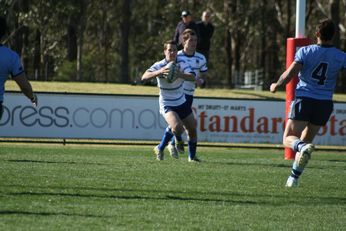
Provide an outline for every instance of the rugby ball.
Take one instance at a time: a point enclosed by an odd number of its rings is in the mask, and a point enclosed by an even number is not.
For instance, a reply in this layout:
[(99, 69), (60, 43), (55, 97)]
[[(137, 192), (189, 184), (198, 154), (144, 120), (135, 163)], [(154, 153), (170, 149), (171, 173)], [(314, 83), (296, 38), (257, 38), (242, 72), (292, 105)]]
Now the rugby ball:
[(174, 61), (170, 62), (165, 66), (169, 68), (169, 71), (167, 75), (166, 76), (167, 82), (170, 83), (174, 82), (176, 79), (176, 67), (177, 67), (175, 62)]

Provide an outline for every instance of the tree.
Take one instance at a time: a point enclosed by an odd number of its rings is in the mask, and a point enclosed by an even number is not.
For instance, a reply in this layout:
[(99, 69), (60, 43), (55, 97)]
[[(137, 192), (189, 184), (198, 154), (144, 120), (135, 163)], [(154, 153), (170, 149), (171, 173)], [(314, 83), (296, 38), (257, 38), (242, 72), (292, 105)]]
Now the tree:
[(121, 30), (120, 28), (121, 34), (120, 32), (121, 40), (120, 38), (121, 43), (120, 44), (121, 64), (120, 69), (121, 67), (121, 83), (129, 83), (130, 78), (129, 73), (129, 39), (130, 25), (131, 27), (130, 20), (131, 15), (130, 8), (130, 0), (123, 0), (123, 3), (121, 17)]
[[(209, 69), (210, 81), (208, 81), (210, 87), (225, 87), (232, 88), (236, 86), (238, 81), (244, 78), (244, 72), (249, 71), (263, 70), (264, 76), (264, 89), (284, 69), (286, 50), (285, 46), (287, 38), (294, 36), (294, 12), (296, 1), (288, 0), (225, 0), (221, 1), (211, 0), (183, 0), (179, 1), (163, 0), (159, 1), (155, 0), (125, 0), (121, 1), (111, 0), (98, 1), (94, 0), (67, 0), (53, 1), (31, 0), (3, 0), (0, 5), (0, 9), (8, 19), (11, 32), (1, 41), (21, 54), (29, 77), (33, 76), (40, 80), (89, 81), (129, 83), (136, 80), (152, 62), (162, 57), (162, 43), (166, 40), (171, 39), (183, 9), (191, 10), (196, 22), (204, 9), (209, 8), (212, 12), (212, 21), (215, 27), (215, 32), (211, 42)], [(345, 30), (346, 16), (346, 0), (331, 0), (327, 1), (315, 0), (308, 0), (307, 4), (306, 21), (306, 36), (314, 40), (315, 24), (323, 17), (330, 17), (340, 26), (334, 41), (338, 48), (346, 48)], [(340, 78), (338, 90), (346, 91), (342, 82), (344, 78)]]
[(84, 37), (84, 33), (86, 28), (87, 20), (87, 12), (89, 1), (90, 0), (81, 0), (80, 3), (79, 8), (80, 6), (79, 23), (78, 37), (77, 54), (77, 76), (76, 80), (79, 81), (83, 79), (83, 57)]

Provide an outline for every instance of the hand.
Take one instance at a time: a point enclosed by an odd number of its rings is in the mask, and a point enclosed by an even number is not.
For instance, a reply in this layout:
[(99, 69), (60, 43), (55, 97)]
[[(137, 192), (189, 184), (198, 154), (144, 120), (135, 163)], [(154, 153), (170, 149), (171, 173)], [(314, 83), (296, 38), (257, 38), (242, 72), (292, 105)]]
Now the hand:
[(161, 73), (164, 75), (168, 75), (170, 70), (169, 71), (169, 67), (164, 67), (161, 69)]
[(164, 67), (160, 69), (160, 72), (159, 77), (162, 78), (167, 78), (167, 77), (169, 73), (169, 68), (168, 67)]
[(203, 86), (203, 85), (205, 82), (206, 81), (202, 78), (197, 77), (196, 82), (197, 86), (201, 86), (199, 87)]
[(170, 67), (166, 66), (163, 70), (162, 68), (161, 74), (162, 72), (161, 77), (166, 79), (168, 83), (171, 83), (175, 81), (180, 75), (180, 74), (179, 70), (172, 66)]
[(33, 106), (36, 107), (37, 107), (38, 103), (38, 99), (36, 94), (33, 94), (33, 96), (30, 100)]
[(270, 91), (271, 93), (275, 93), (277, 88), (277, 83), (272, 83), (270, 86)]

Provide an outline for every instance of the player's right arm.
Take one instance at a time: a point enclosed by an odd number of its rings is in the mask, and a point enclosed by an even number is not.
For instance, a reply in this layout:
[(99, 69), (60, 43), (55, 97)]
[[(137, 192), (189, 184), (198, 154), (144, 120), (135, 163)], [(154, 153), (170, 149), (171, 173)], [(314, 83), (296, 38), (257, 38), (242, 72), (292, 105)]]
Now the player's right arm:
[(292, 78), (298, 74), (302, 67), (302, 64), (297, 62), (293, 62), (287, 70), (281, 75), (279, 79), (276, 83), (272, 83), (270, 87), (270, 92), (275, 93), (278, 88), (287, 84)]
[(146, 72), (142, 75), (141, 80), (149, 80), (158, 76), (162, 73), (161, 70), (162, 69), (155, 71), (148, 71), (150, 70), (144, 71)]
[(19, 55), (15, 52), (11, 50), (9, 53), (10, 57), (9, 58), (10, 62), (10, 66), (9, 67), (12, 78), (17, 84), (20, 88), (23, 94), (28, 98), (29, 98), (32, 103), (36, 108), (37, 104), (37, 98), (34, 93), (31, 85), (25, 74)]
[(14, 77), (13, 78), (13, 79), (17, 84), (20, 88), (24, 95), (32, 102), (34, 106), (37, 106), (37, 98), (33, 91), (32, 87), (30, 83), (26, 77), (25, 73), (23, 71), (22, 73)]
[(149, 69), (145, 71), (146, 72), (142, 75), (141, 79), (142, 81), (149, 80), (156, 77), (167, 75), (169, 72), (169, 68), (165, 67), (163, 67), (157, 70), (153, 70), (155, 71)]

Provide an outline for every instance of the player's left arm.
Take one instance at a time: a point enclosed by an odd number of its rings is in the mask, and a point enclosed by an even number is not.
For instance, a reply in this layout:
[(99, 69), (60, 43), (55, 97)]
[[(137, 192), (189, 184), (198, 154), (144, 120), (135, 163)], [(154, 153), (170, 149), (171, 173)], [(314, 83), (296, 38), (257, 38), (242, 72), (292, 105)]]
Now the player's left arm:
[(293, 62), (287, 70), (281, 75), (276, 83), (272, 83), (270, 87), (270, 92), (275, 93), (278, 88), (287, 84), (293, 77), (297, 75), (302, 68), (303, 65), (302, 64), (295, 61), (296, 62)]
[(182, 72), (179, 70), (178, 69), (176, 73), (177, 77), (176, 75), (177, 78), (181, 78), (185, 80), (186, 81), (195, 81), (195, 79), (196, 79), (194, 74), (189, 72), (189, 73)]

